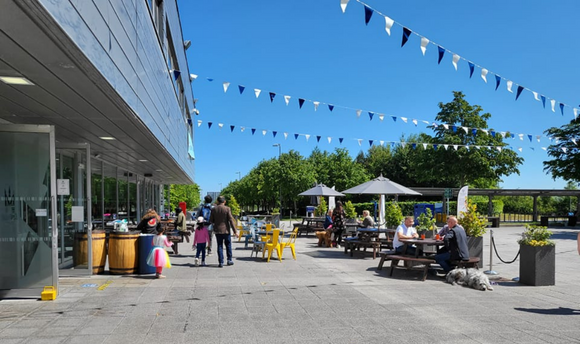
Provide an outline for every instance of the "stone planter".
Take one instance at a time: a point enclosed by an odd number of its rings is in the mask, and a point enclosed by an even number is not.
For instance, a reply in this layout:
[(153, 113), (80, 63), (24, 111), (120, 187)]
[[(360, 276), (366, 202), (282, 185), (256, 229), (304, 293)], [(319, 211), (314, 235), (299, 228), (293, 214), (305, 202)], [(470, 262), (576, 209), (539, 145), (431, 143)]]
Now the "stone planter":
[(555, 285), (555, 246), (538, 246), (520, 245), (520, 274), (519, 282), (525, 284), (535, 286), (544, 286)]
[(467, 237), (467, 241), (469, 253), (470, 257), (479, 257), (480, 259), (479, 266), (478, 264), (479, 268), (483, 268), (483, 237)]

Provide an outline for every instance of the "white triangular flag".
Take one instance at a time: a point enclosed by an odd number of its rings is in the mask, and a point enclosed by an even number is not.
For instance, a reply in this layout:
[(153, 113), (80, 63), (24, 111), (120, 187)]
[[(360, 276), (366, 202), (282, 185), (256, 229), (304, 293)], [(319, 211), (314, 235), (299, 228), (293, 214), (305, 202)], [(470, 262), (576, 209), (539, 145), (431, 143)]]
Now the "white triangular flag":
[(362, 144), (362, 139), (357, 139), (359, 146), (363, 145)]
[(267, 132), (267, 130), (262, 130), (263, 137), (264, 136), (265, 136)]
[(259, 89), (254, 89), (256, 97), (257, 98), (258, 98), (261, 92), (261, 90)]
[(420, 47), (423, 54), (423, 56), (425, 56), (426, 50), (426, 48), (429, 43), (429, 39), (425, 38), (427, 37), (422, 37), (421, 40)]
[(427, 148), (427, 143), (424, 143), (422, 144), (425, 151)]
[(548, 149), (545, 147), (541, 147), (542, 150), (546, 151)]
[(522, 152), (522, 148), (520, 147), (518, 147), (518, 149), (521, 153)]
[(317, 111), (317, 109), (320, 104), (321, 103), (317, 101), (313, 101), (314, 107), (314, 111)]
[(385, 116), (383, 115), (385, 114), (379, 114), (379, 117), (380, 121), (383, 121)]
[(500, 153), (502, 150), (502, 148), (498, 146), (494, 148), (496, 148)]
[(523, 140), (523, 138), (524, 134), (518, 134), (518, 137), (521, 139), (519, 140)]
[(447, 124), (443, 124), (444, 127), (447, 131), (449, 129), (449, 125)]
[(418, 121), (416, 119), (413, 119), (412, 121), (415, 125), (416, 127), (418, 123)]
[(379, 141), (381, 146), (385, 145), (384, 144), (384, 141), (382, 140)]
[(566, 147), (562, 147), (562, 150), (565, 154), (567, 152), (567, 148)]
[(240, 127), (241, 132), (244, 132), (245, 131), (245, 127)]
[(466, 145), (464, 146), (469, 152), (469, 147), (470, 149), (469, 145)]
[(332, 140), (332, 138), (331, 137), (327, 137), (328, 143), (330, 144)]
[(340, 3), (341, 8), (343, 13), (345, 13), (346, 8), (349, 1), (350, 0), (341, 0)]
[(488, 70), (484, 68), (481, 71), (481, 77), (487, 84), (487, 79), (486, 77), (488, 73)]
[(452, 61), (452, 63), (456, 70), (456, 72), (458, 68), (458, 64), (457, 64), (460, 58), (460, 56), (456, 54), (453, 54)]
[(388, 34), (389, 36), (391, 35), (391, 31), (390, 31), (394, 23), (394, 21), (390, 18), (387, 16), (385, 16), (385, 30)]
[(482, 131), (486, 134), (489, 134), (488, 130), (482, 129), (480, 130)]
[(538, 98), (538, 93), (533, 91), (532, 92), (534, 96), (534, 99), (538, 101), (540, 101), (539, 96)]
[(306, 139), (307, 143), (311, 135), (309, 134), (305, 134)]
[(405, 117), (400, 117), (406, 124), (407, 122), (408, 119)]
[(400, 143), (403, 148), (406, 146), (406, 142), (402, 142)]
[(197, 121), (198, 127), (201, 126), (202, 122), (202, 120), (199, 120)]
[(360, 118), (362, 111), (363, 110), (356, 110), (357, 119), (358, 118)]
[(422, 121), (422, 122), (428, 125), (430, 125), (430, 122), (423, 120)]
[(571, 139), (574, 144), (577, 144), (576, 139)]
[(284, 99), (287, 106), (289, 105), (289, 102), (291, 98), (291, 96), (285, 95), (284, 94)]
[(513, 93), (512, 89), (513, 83), (512, 81), (508, 80), (506, 84), (507, 86), (507, 90), (512, 93)]
[(573, 111), (575, 119), (578, 117), (578, 111), (580, 111), (576, 108), (573, 108)]
[(554, 113), (555, 111), (555, 106), (556, 102), (553, 98), (551, 101), (550, 99), (551, 104), (551, 108)]
[(455, 150), (456, 152), (458, 148), (458, 145), (453, 145), (453, 147)]
[(442, 145), (444, 146), (445, 150), (448, 150), (448, 145), (446, 144)]
[(286, 132), (283, 133), (285, 138), (286, 140), (288, 136), (288, 133)]
[(224, 93), (226, 93), (228, 88), (230, 84), (229, 82), (223, 82), (223, 85)]
[(193, 81), (197, 79), (198, 75), (192, 74), (190, 74), (190, 81)]
[(537, 142), (540, 142), (541, 136), (542, 135), (537, 135), (536, 138), (537, 138)]
[(219, 129), (221, 130), (223, 128), (224, 124), (220, 123), (218, 123)]
[(469, 129), (467, 128), (469, 127), (462, 127), (462, 128), (465, 132), (467, 134)]
[(506, 132), (500, 132), (500, 136), (505, 137), (506, 137), (505, 134), (506, 136)]

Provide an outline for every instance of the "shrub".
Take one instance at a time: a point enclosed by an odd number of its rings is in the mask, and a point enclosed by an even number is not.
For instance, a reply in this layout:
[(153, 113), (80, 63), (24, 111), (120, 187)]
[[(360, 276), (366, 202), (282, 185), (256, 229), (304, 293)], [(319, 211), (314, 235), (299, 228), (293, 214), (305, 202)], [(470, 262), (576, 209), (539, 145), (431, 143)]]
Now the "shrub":
[(458, 223), (464, 228), (467, 235), (473, 237), (479, 237), (483, 236), (486, 232), (486, 228), (487, 220), (481, 217), (481, 216), (477, 211), (477, 206), (468, 199), (467, 212), (461, 212), (462, 218), (458, 219)]
[(386, 223), (389, 228), (395, 227), (399, 225), (403, 219), (403, 215), (401, 209), (398, 204), (393, 202), (394, 203), (390, 203), (386, 204), (385, 209), (385, 219)]
[(314, 215), (318, 217), (322, 217), (326, 216), (328, 209), (327, 204), (324, 197), (321, 197), (321, 201), (319, 205), (315, 208)]
[(357, 217), (357, 213), (354, 206), (351, 201), (347, 201), (344, 205), (344, 208), (346, 215), (347, 218), (355, 218)]
[(432, 230), (434, 226), (436, 221), (434, 218), (430, 208), (425, 208), (425, 212), (421, 213), (419, 217), (418, 218), (418, 223), (417, 230), (427, 231), (428, 230)]
[(520, 245), (538, 246), (553, 246), (554, 242), (550, 238), (553, 233), (546, 228), (548, 227), (529, 224), (525, 224), (526, 230), (522, 234), (521, 239), (517, 240)]

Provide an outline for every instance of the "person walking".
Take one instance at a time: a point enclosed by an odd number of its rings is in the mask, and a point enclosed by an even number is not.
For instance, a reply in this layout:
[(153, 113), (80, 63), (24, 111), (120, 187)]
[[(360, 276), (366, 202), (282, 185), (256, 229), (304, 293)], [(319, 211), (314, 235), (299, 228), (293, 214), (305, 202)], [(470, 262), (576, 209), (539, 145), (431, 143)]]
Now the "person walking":
[(233, 230), (233, 234), (237, 237), (238, 234), (236, 228), (235, 222), (231, 212), (231, 209), (225, 205), (226, 202), (225, 197), (220, 195), (217, 199), (217, 204), (211, 211), (209, 222), (213, 225), (213, 229), (216, 237), (218, 252), (218, 258), (219, 268), (223, 267), (223, 249), (224, 243), (226, 248), (227, 261), (227, 265), (233, 265), (231, 243), (230, 230)]
[(151, 266), (156, 267), (156, 278), (158, 279), (165, 278), (165, 276), (161, 274), (164, 267), (171, 268), (171, 265), (168, 254), (165, 247), (170, 247), (174, 244), (168, 241), (166, 236), (164, 234), (165, 229), (163, 227), (152, 240), (153, 247), (148, 256), (147, 260), (147, 264)]
[(185, 215), (181, 208), (182, 207), (177, 206), (175, 210), (177, 217), (174, 224), (175, 228), (180, 236), (185, 239), (188, 244), (190, 241), (189, 237), (191, 233), (187, 230), (187, 226), (186, 219)]
[(341, 201), (336, 201), (336, 207), (333, 211), (332, 215), (333, 227), (333, 232), (335, 237), (334, 240), (333, 245), (339, 248), (342, 243), (342, 237), (343, 233), (346, 228), (345, 222), (346, 218), (346, 214), (343, 208), (343, 205)]
[(209, 238), (207, 246), (207, 254), (208, 256), (212, 254), (212, 246), (213, 230), (213, 226), (210, 222), (210, 217), (211, 211), (215, 205), (212, 204), (213, 198), (209, 194), (204, 197), (204, 203), (200, 205), (195, 215), (194, 219), (199, 219), (199, 217), (203, 217), (205, 224), (206, 222)]
[(196, 249), (195, 266), (199, 266), (199, 259), (200, 253), (202, 257), (201, 260), (201, 266), (206, 266), (205, 260), (206, 254), (206, 246), (209, 239), (209, 235), (207, 227), (208, 223), (205, 222), (203, 217), (200, 216), (197, 220), (197, 225), (194, 236), (193, 245)]

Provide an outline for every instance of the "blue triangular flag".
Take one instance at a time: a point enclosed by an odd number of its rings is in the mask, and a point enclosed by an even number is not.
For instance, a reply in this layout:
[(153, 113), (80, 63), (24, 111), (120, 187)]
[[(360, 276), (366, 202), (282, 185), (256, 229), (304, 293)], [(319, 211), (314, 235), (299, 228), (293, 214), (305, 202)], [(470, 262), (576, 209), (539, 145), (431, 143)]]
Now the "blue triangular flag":
[(342, 143), (343, 142), (343, 138), (339, 138), (339, 142)]
[(396, 122), (397, 118), (398, 117), (392, 116), (391, 116), (394, 122)]
[(452, 128), (453, 132), (457, 132), (457, 127), (456, 126), (452, 126)]
[(412, 143), (412, 145), (411, 145), (414, 150), (416, 147), (416, 143)]
[(177, 80), (179, 77), (181, 73), (179, 70), (171, 70), (174, 80)]
[(532, 135), (528, 134), (528, 139), (529, 137), (530, 142), (532, 142)]
[(253, 128), (251, 130), (253, 136), (254, 134), (256, 130), (257, 129)]
[(301, 109), (303, 105), (305, 100), (301, 98), (299, 98), (299, 106)]
[(328, 107), (331, 112), (333, 111), (334, 107), (334, 105), (329, 104)]
[(445, 49), (440, 46), (438, 46), (438, 63), (439, 65), (444, 55), (445, 51)]
[(495, 75), (496, 83), (495, 91), (496, 90), (497, 90), (499, 86), (501, 81), (501, 77), (499, 75)]
[(542, 95), (541, 97), (543, 106), (543, 108), (545, 108), (546, 102), (546, 97)]
[(373, 112), (368, 112), (371, 122), (372, 121), (374, 114)]
[(208, 81), (211, 82), (215, 79), (212, 78), (207, 78)]
[(524, 88), (523, 86), (519, 85), (518, 86), (516, 93), (516, 101), (517, 101)]
[(208, 129), (210, 129), (213, 123), (212, 122), (208, 122)]
[(475, 135), (477, 134), (477, 130), (478, 129), (474, 128), (472, 130), (472, 135), (476, 136)]
[(561, 114), (564, 115), (563, 112), (564, 108), (564, 104), (563, 103), (559, 103), (560, 111), (561, 109)]
[(277, 131), (272, 131), (273, 137), (274, 139), (276, 137), (277, 133)]
[(374, 11), (370, 8), (368, 6), (364, 5), (365, 17), (365, 23), (367, 26), (371, 18)]
[(269, 92), (269, 94), (271, 102), (273, 102), (274, 98), (275, 98), (276, 94), (272, 92)]
[(435, 150), (437, 150), (438, 145), (437, 144), (433, 144), (434, 151)]
[(470, 71), (470, 78), (472, 77), (474, 70), (474, 64), (470, 62), (468, 62), (469, 67)]
[(299, 134), (294, 134), (296, 140), (299, 136)]
[(510, 134), (510, 135), (512, 139), (515, 138), (515, 134), (511, 133)]
[(373, 144), (373, 140), (369, 140), (369, 146), (372, 146)]
[(230, 125), (230, 129), (232, 133), (233, 132), (235, 127), (234, 125)]
[(495, 133), (496, 135), (495, 131), (490, 131), (490, 135), (491, 133), (492, 137), (495, 137)]
[(319, 142), (321, 138), (321, 136), (316, 136), (317, 140), (317, 142)]
[(408, 41), (409, 37), (412, 32), (412, 31), (405, 27), (403, 27), (403, 34), (401, 47), (403, 47), (406, 43)]
[(239, 85), (238, 86), (240, 94), (244, 94), (243, 93), (245, 89), (245, 86)]

